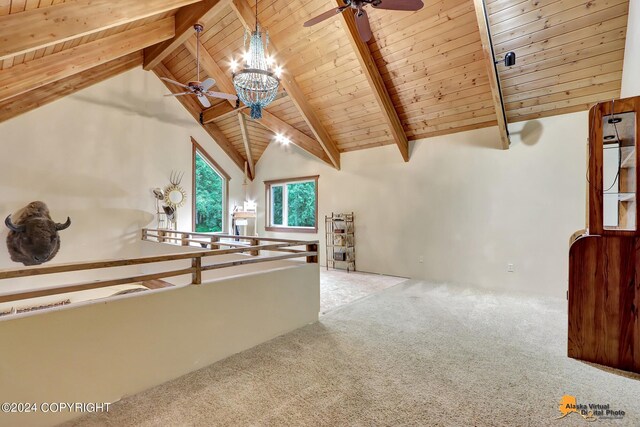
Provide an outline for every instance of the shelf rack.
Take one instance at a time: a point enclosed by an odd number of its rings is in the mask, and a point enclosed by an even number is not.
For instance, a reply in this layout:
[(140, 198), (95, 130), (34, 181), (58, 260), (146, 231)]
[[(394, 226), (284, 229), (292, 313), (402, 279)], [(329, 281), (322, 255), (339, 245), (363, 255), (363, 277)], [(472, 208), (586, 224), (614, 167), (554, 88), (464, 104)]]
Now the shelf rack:
[(348, 272), (356, 270), (355, 255), (355, 226), (353, 213), (346, 213), (336, 214), (332, 213), (331, 216), (325, 216), (326, 266), (328, 271), (329, 268), (340, 269), (346, 269)]

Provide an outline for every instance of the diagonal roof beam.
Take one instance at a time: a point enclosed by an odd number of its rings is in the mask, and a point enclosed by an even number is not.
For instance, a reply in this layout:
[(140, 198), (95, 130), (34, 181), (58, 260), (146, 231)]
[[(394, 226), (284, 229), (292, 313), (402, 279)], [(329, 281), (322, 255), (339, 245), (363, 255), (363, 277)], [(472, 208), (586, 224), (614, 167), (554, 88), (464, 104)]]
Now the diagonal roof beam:
[(151, 70), (159, 64), (169, 55), (189, 39), (194, 33), (193, 26), (198, 23), (205, 24), (210, 21), (224, 9), (228, 5), (230, 0), (205, 0), (182, 8), (176, 13), (175, 18), (176, 22), (175, 29), (175, 35), (172, 39), (146, 49), (144, 53), (145, 57), (144, 70)]
[(138, 51), (157, 42), (173, 37), (174, 33), (174, 21), (173, 16), (162, 20), (151, 23), (65, 50), (0, 71), (0, 102), (29, 91), (63, 79), (97, 66)]
[[(379, 70), (371, 54), (368, 44), (362, 41), (359, 35), (355, 21), (354, 14), (347, 10), (347, 13), (340, 13), (341, 19), (347, 33), (348, 38), (353, 48), (357, 58), (373, 92), (376, 100), (381, 110), (386, 123), (389, 127), (392, 136), (405, 162), (409, 161), (409, 154), (408, 139), (405, 133), (404, 128), (385, 85)], [(344, 6), (343, 0), (336, 0), (338, 7)]]
[(495, 63), (495, 55), (492, 44), (488, 17), (484, 0), (474, 0), (474, 4), (484, 56), (484, 60), (489, 80), (498, 126), (500, 133), (501, 145), (503, 149), (508, 149), (510, 144), (510, 140), (503, 97)]
[[(221, 148), (231, 159), (241, 171), (244, 171), (245, 160), (228, 140), (221, 130), (213, 123), (202, 125), (205, 130)], [(196, 121), (199, 121), (201, 110), (200, 104), (195, 100), (192, 95), (174, 97), (180, 102)], [(161, 63), (152, 70), (159, 77), (163, 77), (175, 80), (175, 78), (169, 70)], [(164, 81), (162, 81), (171, 92), (175, 93), (179, 91), (175, 86)], [(249, 178), (253, 181), (253, 175)]]
[[(302, 92), (294, 78), (285, 71), (282, 76), (281, 83), (286, 90), (305, 121), (309, 126), (314, 135), (335, 168), (340, 170), (340, 153), (335, 143), (331, 138), (329, 134)], [(231, 0), (231, 5), (239, 19), (246, 28), (252, 30), (255, 24), (256, 16), (253, 10), (246, 0)], [(277, 49), (272, 39), (270, 42), (270, 51), (277, 56)]]
[(0, 122), (2, 122), (67, 96), (95, 84), (142, 65), (143, 58), (142, 51), (133, 53), (66, 78), (37, 89), (34, 94), (37, 99), (36, 103), (33, 96), (18, 96), (10, 99), (0, 104)]
[[(262, 119), (255, 121), (274, 133), (284, 135), (294, 144), (316, 157), (331, 165), (332, 165), (330, 160), (316, 140), (308, 136), (277, 117), (268, 111), (263, 110), (263, 115)], [(241, 113), (245, 115), (250, 115), (249, 111), (245, 110)]]
[(251, 145), (248, 132), (245, 115), (239, 112), (237, 115), (241, 132), (247, 160), (250, 175), (255, 178), (255, 167), (251, 150)]
[[(239, 107), (235, 108), (235, 102), (232, 107), (229, 103), (220, 103), (203, 111), (201, 118), (201, 123), (208, 123), (212, 122), (216, 120), (226, 118), (229, 114), (234, 114), (247, 108), (249, 108), (241, 102)], [(274, 102), (278, 100), (287, 96), (287, 91), (281, 91), (275, 96)]]
[(15, 56), (95, 33), (143, 19), (200, 1), (201, 0), (122, 0), (115, 2), (108, 0), (77, 0), (0, 17), (0, 61)]

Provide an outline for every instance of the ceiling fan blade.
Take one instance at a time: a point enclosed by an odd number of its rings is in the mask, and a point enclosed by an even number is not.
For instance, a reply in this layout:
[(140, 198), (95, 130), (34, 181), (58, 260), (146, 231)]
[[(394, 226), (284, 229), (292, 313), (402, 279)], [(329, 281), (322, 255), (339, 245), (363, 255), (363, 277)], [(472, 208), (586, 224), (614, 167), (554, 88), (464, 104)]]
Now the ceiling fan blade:
[(206, 95), (211, 97), (235, 101), (238, 99), (236, 95), (225, 93), (212, 91), (208, 91), (204, 93), (206, 94)]
[(374, 8), (379, 9), (393, 10), (404, 11), (416, 11), (421, 9), (424, 5), (423, 0), (381, 0), (381, 3), (378, 5), (372, 5)]
[(342, 6), (344, 7), (339, 7), (325, 12), (308, 21), (303, 24), (304, 27), (309, 27), (319, 23), (336, 15), (342, 12), (348, 8), (348, 6)]
[(181, 96), (185, 95), (192, 94), (192, 92), (184, 92), (180, 93), (174, 93), (163, 95), (166, 96)]
[(207, 97), (203, 94), (198, 94), (197, 96), (199, 101), (203, 107), (208, 108), (212, 107), (211, 106), (211, 104)]
[(206, 80), (201, 83), (202, 90), (205, 91), (206, 91), (212, 87), (216, 84), (216, 82), (215, 80), (211, 78), (207, 78)]
[(190, 89), (189, 86), (183, 84), (174, 80), (169, 79), (164, 77), (161, 77), (162, 80), (166, 81), (178, 86), (185, 88)]
[(369, 22), (367, 12), (363, 9), (359, 11), (356, 11), (355, 16), (356, 25), (361, 38), (364, 42), (368, 42), (372, 37), (372, 33)]

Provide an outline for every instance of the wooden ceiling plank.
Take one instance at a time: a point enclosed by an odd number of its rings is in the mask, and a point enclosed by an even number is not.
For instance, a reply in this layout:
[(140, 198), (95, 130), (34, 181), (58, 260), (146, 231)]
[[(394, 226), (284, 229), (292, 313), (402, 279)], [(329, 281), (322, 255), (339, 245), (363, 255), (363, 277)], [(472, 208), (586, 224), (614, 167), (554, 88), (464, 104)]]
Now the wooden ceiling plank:
[[(362, 41), (359, 35), (355, 20), (354, 15), (350, 13), (342, 13), (340, 16), (348, 38), (352, 46), (362, 70), (379, 105), (392, 136), (395, 143), (398, 147), (405, 162), (409, 162), (409, 146), (407, 137), (397, 112), (374, 60), (371, 55), (368, 45)], [(337, 6), (339, 7), (344, 5), (343, 0), (336, 0)]]
[(149, 24), (70, 49), (0, 71), (0, 101), (19, 95), (33, 89), (37, 88), (137, 51), (161, 41), (173, 37), (174, 31), (174, 21), (173, 16), (162, 20)]
[(144, 70), (151, 70), (161, 63), (164, 59), (187, 41), (194, 33), (193, 26), (198, 23), (205, 25), (223, 10), (228, 5), (230, 0), (204, 0), (197, 3), (181, 8), (175, 15), (176, 22), (175, 31), (175, 36), (171, 39), (145, 49), (145, 59)]
[(20, 13), (0, 17), (0, 61), (15, 56), (81, 37), (126, 24), (200, 1), (201, 0), (147, 0), (143, 2), (136, 0), (123, 0), (116, 2), (108, 0), (79, 0), (41, 8), (28, 10)]
[(474, 0), (474, 3), (479, 31), (484, 54), (484, 59), (491, 89), (493, 102), (499, 130), (502, 148), (508, 150), (510, 143), (509, 132), (507, 126), (507, 120), (499, 80), (494, 61), (494, 53), (491, 41), (490, 33), (484, 1), (485, 0)]
[[(244, 171), (245, 160), (233, 146), (224, 134), (215, 123), (210, 123), (206, 125), (202, 125), (205, 130), (212, 138), (231, 159), (241, 171)], [(199, 121), (201, 110), (199, 103), (191, 96), (180, 96), (175, 98), (180, 102), (196, 121)], [(159, 77), (163, 77), (175, 80), (175, 76), (160, 62), (152, 71)], [(175, 86), (163, 81), (162, 81), (169, 90), (173, 93), (179, 92)]]
[[(340, 170), (340, 153), (336, 144), (332, 139), (314, 110), (308, 102), (304, 94), (292, 76), (285, 72), (281, 78), (281, 82), (293, 102), (299, 110), (301, 115), (308, 124), (314, 135), (335, 168)], [(246, 0), (232, 0), (231, 5), (245, 28), (250, 29), (254, 27), (256, 19), (255, 13), (249, 5)], [(277, 49), (272, 39), (270, 46), (270, 50), (273, 55), (277, 55)]]
[(238, 111), (237, 116), (242, 136), (243, 144), (246, 155), (248, 165), (249, 173), (252, 178), (255, 177), (255, 167), (251, 150), (251, 142), (249, 136), (245, 115)]
[[(275, 134), (280, 134), (286, 137), (294, 144), (316, 157), (326, 162), (331, 165), (333, 164), (323, 150), (319, 143), (314, 139), (305, 134), (267, 111), (263, 111), (263, 118), (257, 121), (258, 123), (271, 131)], [(245, 110), (241, 113), (245, 115), (250, 115), (249, 111)]]

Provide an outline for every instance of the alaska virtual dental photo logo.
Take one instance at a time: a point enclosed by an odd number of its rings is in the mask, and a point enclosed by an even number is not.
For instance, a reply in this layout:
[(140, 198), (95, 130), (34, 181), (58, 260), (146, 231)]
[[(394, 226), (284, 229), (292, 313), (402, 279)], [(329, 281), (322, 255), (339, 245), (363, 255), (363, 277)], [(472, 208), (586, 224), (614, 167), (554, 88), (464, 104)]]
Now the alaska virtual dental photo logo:
[(607, 419), (608, 420), (624, 418), (625, 414), (623, 410), (612, 408), (609, 403), (588, 403), (586, 404), (578, 403), (575, 396), (565, 395), (560, 400), (558, 408), (561, 414), (557, 419), (564, 418), (574, 413), (583, 418), (584, 420), (593, 422), (594, 421)]

